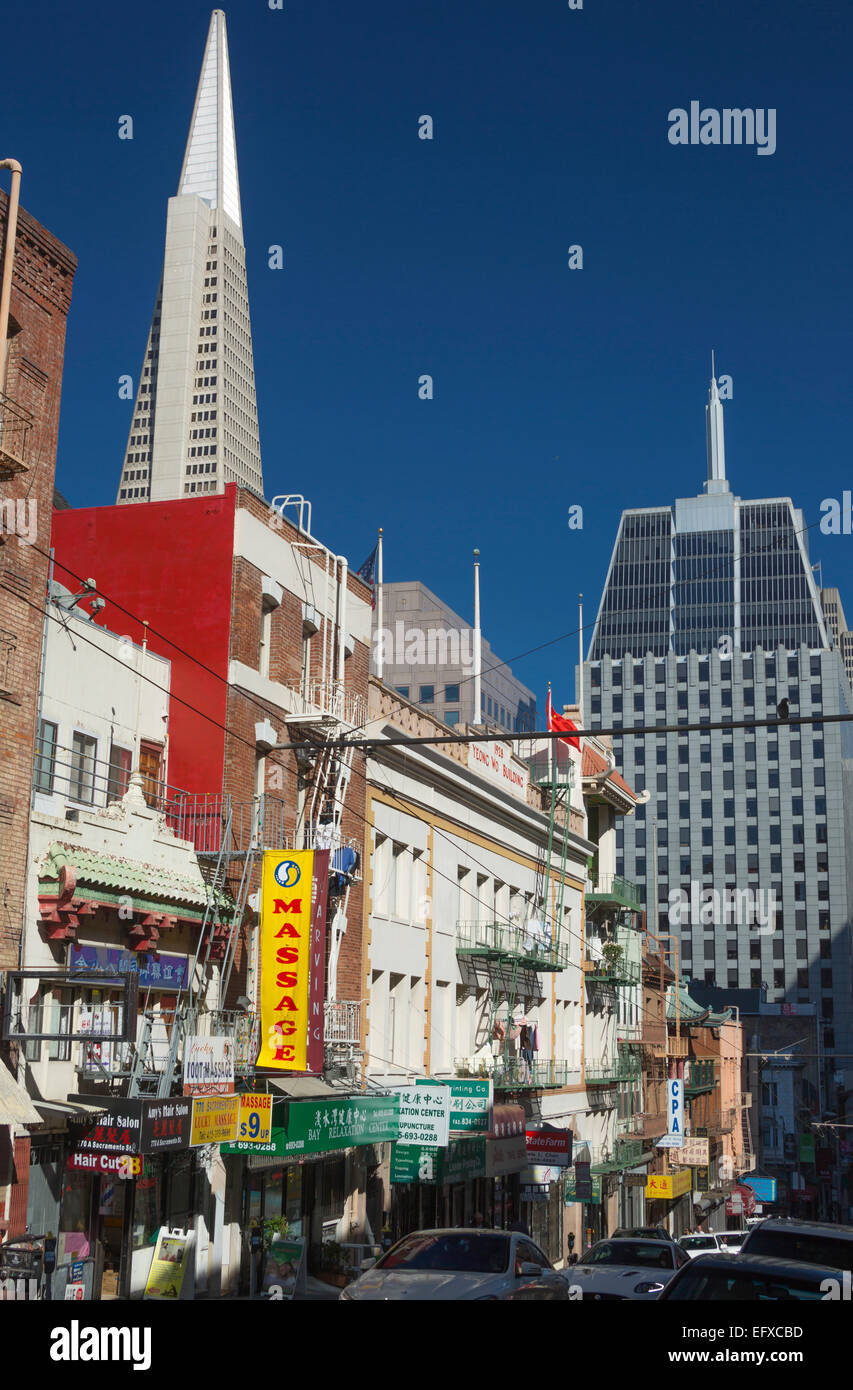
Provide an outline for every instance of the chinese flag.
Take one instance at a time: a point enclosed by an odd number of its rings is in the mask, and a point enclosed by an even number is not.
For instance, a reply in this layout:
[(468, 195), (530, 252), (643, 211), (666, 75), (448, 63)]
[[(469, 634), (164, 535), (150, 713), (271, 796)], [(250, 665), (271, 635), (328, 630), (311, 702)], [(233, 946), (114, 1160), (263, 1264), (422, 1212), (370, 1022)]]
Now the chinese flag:
[[(563, 732), (577, 734), (577, 726), (569, 719), (556, 713), (553, 708), (550, 691), (549, 689), (547, 703), (547, 726), (549, 732)], [(576, 736), (557, 740), (567, 745), (571, 745), (580, 750), (580, 739)]]

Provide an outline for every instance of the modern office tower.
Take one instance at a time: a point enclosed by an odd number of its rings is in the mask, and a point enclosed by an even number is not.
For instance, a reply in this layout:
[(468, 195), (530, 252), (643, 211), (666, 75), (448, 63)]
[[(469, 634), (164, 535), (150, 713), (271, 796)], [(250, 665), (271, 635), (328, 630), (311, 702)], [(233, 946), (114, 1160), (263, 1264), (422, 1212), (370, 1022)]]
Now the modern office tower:
[[(853, 732), (849, 723), (821, 724), (820, 716), (852, 711), (853, 699), (840, 648), (833, 644), (809, 562), (805, 521), (789, 497), (745, 501), (732, 494), (725, 476), (722, 407), (713, 378), (707, 408), (708, 480), (703, 494), (668, 506), (624, 511), (584, 669), (584, 706), (591, 727), (626, 731), (614, 740), (617, 764), (632, 787), (649, 790), (650, 800), (620, 826), (618, 872), (639, 883), (653, 922), (679, 939), (683, 975), (724, 988), (766, 988), (766, 998), (794, 1012), (800, 1002), (818, 1001), (825, 1076), (835, 1086), (835, 1072), (853, 1084), (850, 941), (853, 858)], [(672, 732), (632, 737), (631, 728), (671, 726)], [(771, 722), (750, 728), (724, 727), (751, 720)], [(818, 721), (796, 725), (800, 715)]]
[(510, 732), (536, 729), (536, 697), (493, 652), (485, 638), (482, 642), (482, 677), (479, 719), (474, 717), (474, 629), (423, 584), (417, 581), (384, 583), (382, 587), (384, 640), (378, 628), (378, 609), (374, 611), (374, 672), (379, 641), (383, 641), (383, 681), (448, 724), (485, 723)]
[(168, 202), (164, 265), (140, 377), (117, 499), (118, 503), (169, 500), (197, 493), (220, 492), (230, 480), (263, 493), (251, 333), (225, 17), (218, 9), (212, 15), (177, 195)]
[(831, 631), (836, 645), (840, 650), (848, 680), (853, 688), (853, 634), (848, 630), (844, 610), (838, 588), (821, 588), (820, 595), (823, 610), (828, 627)]

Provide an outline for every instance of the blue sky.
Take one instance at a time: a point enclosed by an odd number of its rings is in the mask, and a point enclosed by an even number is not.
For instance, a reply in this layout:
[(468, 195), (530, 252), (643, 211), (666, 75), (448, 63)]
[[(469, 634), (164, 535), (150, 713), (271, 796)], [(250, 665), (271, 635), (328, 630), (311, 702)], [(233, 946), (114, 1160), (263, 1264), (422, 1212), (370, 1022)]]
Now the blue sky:
[[(850, 487), (849, 396), (851, 329), (849, 131), (853, 11), (847, 2), (586, 0), (580, 12), (560, 0), (434, 0), (420, 7), (391, 0), (285, 0), (282, 12), (258, 0), (227, 10), (266, 492), (310, 495), (316, 533), (359, 565), (385, 526), (387, 579), (421, 579), (467, 617), (471, 614), (471, 548), (481, 547), (484, 633), (507, 659), (576, 627), (576, 593), (584, 591), (589, 622), (597, 606), (621, 509), (697, 493), (705, 476), (704, 415), (711, 346), (735, 390), (725, 406), (728, 478), (741, 496), (791, 495), (816, 524), (821, 500)], [(79, 255), (67, 347), (57, 484), (75, 506), (113, 502), (132, 406), (117, 395), (120, 374), (138, 375), (161, 265), (167, 196), (175, 193), (211, 7), (151, 0), (143, 6), (17, 7), (4, 16), (4, 50), (16, 58), (0, 93), (0, 143), (24, 164), (23, 204)], [(753, 147), (671, 147), (666, 114), (689, 104), (777, 109), (777, 153), (761, 158)], [(574, 636), (513, 665), (542, 701), (549, 677), (557, 700), (573, 696)], [(809, 535), (826, 584), (839, 584), (853, 621), (852, 536), (823, 537), (815, 524)], [(267, 247), (284, 245), (285, 269), (268, 269)], [(584, 270), (568, 270), (567, 247), (583, 245)], [(570, 505), (584, 506), (584, 531), (568, 531)], [(435, 399), (418, 400), (420, 374), (434, 376)], [(118, 118), (133, 115), (134, 140), (118, 140)], [(418, 139), (418, 116), (433, 116), (434, 140)]]

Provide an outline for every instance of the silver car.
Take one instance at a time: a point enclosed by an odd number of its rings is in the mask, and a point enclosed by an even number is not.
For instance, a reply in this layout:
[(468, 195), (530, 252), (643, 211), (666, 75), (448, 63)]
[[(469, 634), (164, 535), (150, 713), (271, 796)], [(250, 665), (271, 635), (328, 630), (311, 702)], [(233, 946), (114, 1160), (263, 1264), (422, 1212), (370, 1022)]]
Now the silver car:
[(601, 1301), (656, 1299), (678, 1270), (690, 1263), (690, 1256), (673, 1241), (611, 1238), (599, 1242), (586, 1251), (581, 1261), (571, 1268), (572, 1295), (586, 1300)]
[(451, 1301), (568, 1300), (570, 1296), (567, 1276), (555, 1270), (543, 1252), (523, 1233), (475, 1228), (421, 1230), (406, 1236), (339, 1295), (342, 1301), (443, 1300)]

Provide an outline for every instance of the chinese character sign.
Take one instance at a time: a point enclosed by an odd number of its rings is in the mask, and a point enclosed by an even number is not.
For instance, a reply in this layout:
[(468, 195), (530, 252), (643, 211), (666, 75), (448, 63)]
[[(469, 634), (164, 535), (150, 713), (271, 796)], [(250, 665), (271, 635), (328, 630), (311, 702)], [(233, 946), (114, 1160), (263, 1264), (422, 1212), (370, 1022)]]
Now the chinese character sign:
[(261, 1044), (256, 1066), (303, 1072), (308, 1069), (309, 997), (313, 851), (288, 852), (266, 851), (263, 858), (260, 935), (261, 976), (260, 988)]

